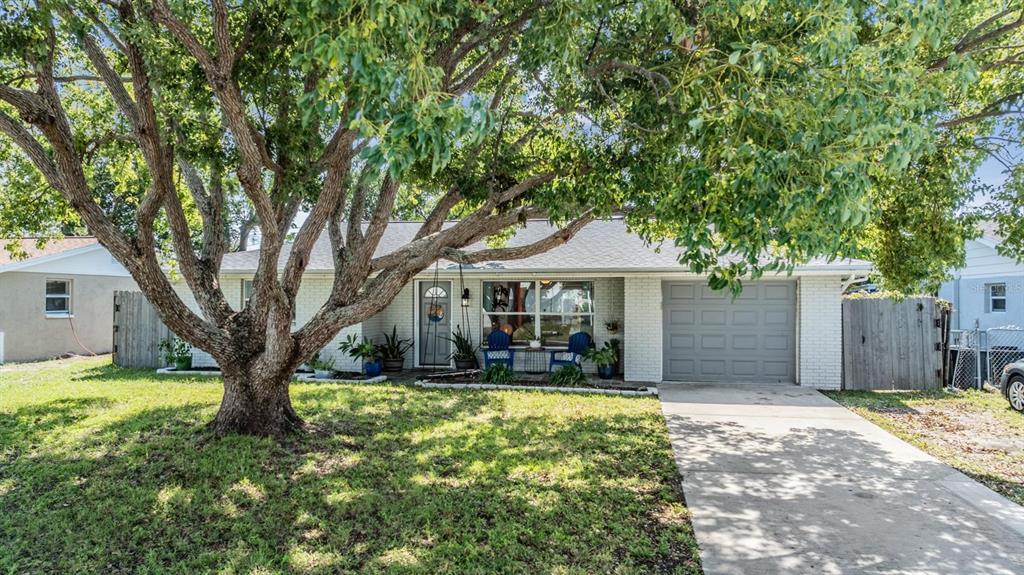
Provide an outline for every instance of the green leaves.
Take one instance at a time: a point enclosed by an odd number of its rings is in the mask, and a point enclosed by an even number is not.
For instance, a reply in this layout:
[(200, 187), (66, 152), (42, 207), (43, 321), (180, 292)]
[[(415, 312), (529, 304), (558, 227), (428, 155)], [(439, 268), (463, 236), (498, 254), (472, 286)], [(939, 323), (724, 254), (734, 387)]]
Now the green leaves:
[[(625, 208), (631, 227), (650, 241), (669, 240), (685, 248), (681, 265), (710, 274), (713, 285), (735, 287), (744, 278), (790, 268), (812, 258), (865, 256), (896, 241), (872, 227), (882, 214), (900, 214), (898, 229), (950, 220), (963, 181), (934, 174), (937, 118), (948, 112), (950, 96), (977, 95), (971, 79), (988, 78), (974, 56), (950, 57), (944, 73), (928, 71), (964, 31), (958, 15), (966, 11), (978, 22), (977, 8), (943, 3), (897, 2), (871, 6), (847, 0), (714, 0), (684, 7), (667, 0), (619, 3), (605, 0), (480, 2), (473, 0), (275, 0), (243, 3), (229, 17), (229, 34), (241, 52), (232, 70), (249, 116), (277, 166), (262, 175), (274, 185), (274, 202), (314, 201), (322, 191), (322, 157), (338, 127), (351, 129), (361, 153), (347, 168), (350, 179), (363, 168), (378, 182), (385, 171), (402, 184), (398, 212), (423, 215), (452, 188), (460, 193), (454, 214), (468, 215), (490, 198), (539, 173), (558, 176), (500, 205), (498, 211), (530, 206), (560, 222), (591, 208), (604, 215)], [(111, 11), (84, 3), (73, 18), (51, 18), (49, 5), (19, 4), (0, 26), (3, 72), (32, 75), (34, 57), (22, 46), (54, 21), (65, 74), (91, 68), (75, 36), (94, 24), (79, 12), (86, 10), (141, 46), (164, 130), (173, 130), (174, 148), (207, 175), (222, 169), (232, 186), (240, 163), (232, 134), (224, 129), (224, 110), (195, 59), (155, 23), (125, 24)], [(147, 186), (149, 177), (138, 148), (115, 138), (95, 148), (86, 173), (108, 197), (128, 199)], [(75, 109), (76, 140), (84, 153), (111, 128), (122, 137), (129, 131), (104, 90), (72, 84), (62, 88)], [(213, 25), (206, 2), (177, 0), (174, 11), (212, 51)], [(917, 193), (902, 177), (923, 172), (943, 185)], [(939, 194), (940, 212), (925, 216), (910, 208), (925, 202), (927, 193)], [(121, 75), (129, 73), (124, 60), (112, 46), (106, 46)], [(952, 255), (936, 250), (926, 269)], [(962, 153), (946, 168), (969, 160)]]

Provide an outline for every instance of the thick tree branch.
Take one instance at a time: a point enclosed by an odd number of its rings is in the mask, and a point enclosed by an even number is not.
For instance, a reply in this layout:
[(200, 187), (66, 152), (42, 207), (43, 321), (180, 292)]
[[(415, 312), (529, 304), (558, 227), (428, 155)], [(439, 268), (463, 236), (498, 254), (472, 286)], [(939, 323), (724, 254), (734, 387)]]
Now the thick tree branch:
[(413, 240), (417, 240), (437, 232), (441, 229), (451, 210), (462, 198), (461, 194), (457, 186), (452, 186), (438, 201), (426, 218), (415, 236)]
[(0, 114), (0, 126), (29, 157), (50, 183), (78, 213), (90, 230), (121, 264), (127, 268), (149, 301), (153, 303), (165, 324), (187, 341), (202, 342), (211, 353), (224, 353), (227, 349), (227, 342), (217, 329), (191, 312), (174, 291), (157, 260), (154, 249), (145, 249), (141, 243), (129, 241), (93, 199), (79, 158), (75, 151), (73, 133), (61, 103), (52, 72), (52, 61), (48, 61), (40, 67), (37, 77), (40, 92), (36, 98), (22, 101), (21, 94), (0, 87), (0, 96), (5, 95), (23, 105), (27, 104), (30, 121), (39, 128), (51, 146), (52, 156), (48, 155), (27, 129), (5, 114)]
[(59, 191), (64, 190), (64, 182), (56, 166), (47, 152), (39, 142), (23, 124), (0, 110), (0, 130), (13, 140), (18, 147), (27, 155), (30, 160), (42, 174), (50, 186)]
[(456, 249), (448, 249), (444, 251), (444, 257), (458, 263), (469, 264), (490, 261), (518, 260), (549, 251), (565, 243), (589, 223), (594, 220), (593, 209), (587, 211), (564, 227), (544, 238), (535, 242), (521, 246), (485, 249), (469, 252)]
[(987, 105), (981, 111), (938, 123), (937, 126), (944, 128), (950, 128), (962, 125), (967, 123), (1017, 112), (1012, 110), (1005, 110), (1004, 106), (1017, 102), (1024, 97), (1024, 92), (1016, 92), (1000, 98)]
[[(987, 19), (967, 33), (953, 48), (953, 53), (958, 55), (971, 52), (988, 42), (1005, 36), (1024, 25), (1024, 10), (1015, 7), (1004, 10)], [(927, 69), (933, 71), (944, 69), (949, 63), (949, 56), (934, 60)], [(1018, 11), (1020, 12), (1016, 19), (984, 33), (981, 32), (993, 24)]]
[(91, 34), (83, 33), (81, 37), (81, 41), (88, 58), (95, 68), (121, 113), (125, 115), (134, 130), (138, 130), (138, 124), (139, 120), (135, 102), (129, 94), (124, 85), (124, 80), (113, 69), (98, 43)]

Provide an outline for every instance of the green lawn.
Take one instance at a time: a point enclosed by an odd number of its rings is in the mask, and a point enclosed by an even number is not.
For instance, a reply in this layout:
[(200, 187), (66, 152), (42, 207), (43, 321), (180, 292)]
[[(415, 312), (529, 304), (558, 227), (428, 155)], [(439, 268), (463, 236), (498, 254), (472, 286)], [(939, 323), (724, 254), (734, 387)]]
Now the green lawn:
[(929, 392), (832, 392), (828, 395), (863, 416), (987, 485), (1015, 502), (1024, 505), (1024, 416), (1011, 410), (1005, 398), (996, 390), (958, 392), (939, 391)]
[(429, 391), (399, 386), (305, 384), (292, 387), (296, 407), (319, 431), (285, 443), (240, 436), (215, 437), (204, 430), (221, 396), (219, 379), (177, 379), (110, 367), (106, 358), (16, 366), (0, 373), (0, 573), (493, 573), (700, 573), (698, 555), (657, 399), (488, 391)]

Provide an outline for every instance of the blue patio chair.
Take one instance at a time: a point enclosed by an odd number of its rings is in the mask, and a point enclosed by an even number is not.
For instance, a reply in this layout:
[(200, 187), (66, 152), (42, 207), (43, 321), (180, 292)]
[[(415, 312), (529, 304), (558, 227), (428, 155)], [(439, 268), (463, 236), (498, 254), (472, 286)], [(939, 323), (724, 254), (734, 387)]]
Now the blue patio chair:
[(506, 364), (511, 371), (513, 369), (514, 357), (514, 350), (510, 349), (511, 341), (511, 336), (500, 330), (494, 330), (489, 335), (487, 339), (487, 349), (483, 350), (485, 364), (485, 368), (493, 364)]
[(567, 350), (550, 351), (549, 371), (553, 371), (556, 366), (581, 365), (583, 355), (591, 345), (592, 339), (590, 335), (584, 332), (578, 332), (570, 336)]

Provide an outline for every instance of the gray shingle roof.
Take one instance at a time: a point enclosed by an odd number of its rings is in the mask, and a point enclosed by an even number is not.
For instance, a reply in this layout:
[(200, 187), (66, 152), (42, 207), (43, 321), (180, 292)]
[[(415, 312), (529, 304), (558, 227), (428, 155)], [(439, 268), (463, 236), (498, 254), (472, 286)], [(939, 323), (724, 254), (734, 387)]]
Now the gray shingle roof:
[[(98, 243), (96, 237), (86, 236), (66, 237), (46, 240), (40, 248), (38, 238), (24, 238), (0, 239), (0, 266), (12, 263), (34, 259), (53, 255), (67, 251), (84, 247)], [(12, 257), (11, 248), (15, 253), (19, 257)]]
[[(483, 263), (464, 267), (467, 271), (473, 270), (547, 271), (551, 270), (585, 272), (594, 272), (614, 270), (635, 272), (652, 271), (681, 271), (678, 259), (681, 250), (668, 242), (658, 245), (648, 245), (638, 236), (628, 231), (622, 218), (591, 222), (565, 244), (544, 253), (520, 260)], [(422, 222), (395, 221), (390, 224), (376, 251), (377, 257), (395, 250), (411, 242)], [(528, 244), (545, 237), (557, 229), (545, 220), (530, 220), (525, 227), (519, 228), (506, 245), (513, 246)], [(798, 268), (798, 270), (845, 271), (862, 271), (870, 269), (870, 263), (860, 260), (838, 260), (830, 262), (824, 259), (817, 259)], [(312, 251), (307, 272), (327, 272), (333, 270), (329, 239), (325, 233), (317, 241)], [(222, 272), (251, 272), (257, 267), (259, 250), (226, 254), (222, 266)], [(442, 259), (440, 266), (445, 269), (455, 265)], [(287, 255), (282, 255), (278, 266), (283, 268)], [(485, 246), (478, 244), (467, 249), (478, 249)], [(291, 245), (286, 245), (283, 254), (288, 254)]]

